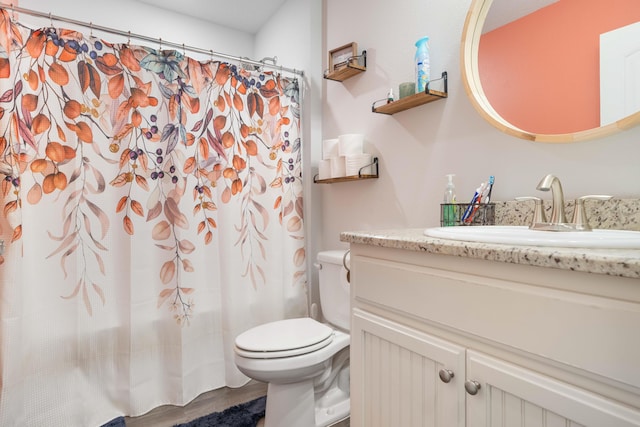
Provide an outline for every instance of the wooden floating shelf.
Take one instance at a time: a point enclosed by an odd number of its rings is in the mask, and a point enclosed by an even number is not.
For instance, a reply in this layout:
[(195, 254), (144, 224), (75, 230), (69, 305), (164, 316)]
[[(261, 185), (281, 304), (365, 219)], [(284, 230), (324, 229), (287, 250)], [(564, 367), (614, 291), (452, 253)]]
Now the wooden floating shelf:
[(423, 92), (408, 96), (393, 102), (376, 107), (372, 107), (372, 111), (375, 113), (385, 114), (390, 115), (428, 103), (448, 97), (447, 93), (433, 90), (428, 91), (430, 92)]
[(322, 180), (314, 178), (314, 183), (323, 184), (328, 184), (342, 182), (348, 182), (361, 180), (368, 179), (374, 179), (378, 178), (378, 175), (355, 175), (351, 176), (348, 176), (336, 178), (322, 179)]
[(362, 51), (361, 55), (358, 55), (358, 48), (357, 43), (353, 42), (329, 51), (328, 62), (328, 70), (325, 69), (324, 78), (341, 82), (349, 78), (366, 71), (366, 50)]
[(442, 99), (448, 98), (448, 90), (447, 73), (446, 71), (442, 73), (442, 77), (433, 81), (444, 80), (444, 91), (438, 91), (427, 88), (426, 91), (407, 96), (398, 100), (376, 107), (374, 102), (372, 106), (372, 112), (377, 113), (390, 115), (428, 103)]
[(349, 78), (366, 71), (366, 67), (356, 64), (349, 64), (335, 71), (326, 73), (323, 78), (327, 79), (341, 82)]
[(379, 177), (378, 164), (378, 158), (373, 156), (372, 163), (361, 168), (360, 171), (366, 168), (371, 166), (374, 170), (375, 174), (361, 174), (349, 176), (332, 178), (322, 179), (318, 179), (318, 175), (314, 176), (314, 183), (323, 184), (328, 184), (342, 182), (349, 182), (368, 179), (375, 179)]

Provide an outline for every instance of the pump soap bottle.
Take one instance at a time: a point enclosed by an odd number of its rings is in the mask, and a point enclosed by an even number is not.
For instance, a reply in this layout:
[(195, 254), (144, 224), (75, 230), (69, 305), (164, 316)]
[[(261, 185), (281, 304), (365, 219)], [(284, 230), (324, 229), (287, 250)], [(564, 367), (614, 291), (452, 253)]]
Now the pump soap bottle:
[(446, 176), (448, 180), (445, 190), (443, 199), (442, 212), (441, 211), (442, 219), (442, 226), (455, 226), (457, 222), (456, 211), (456, 207), (455, 205), (456, 201), (455, 186), (453, 180), (455, 174), (447, 174)]

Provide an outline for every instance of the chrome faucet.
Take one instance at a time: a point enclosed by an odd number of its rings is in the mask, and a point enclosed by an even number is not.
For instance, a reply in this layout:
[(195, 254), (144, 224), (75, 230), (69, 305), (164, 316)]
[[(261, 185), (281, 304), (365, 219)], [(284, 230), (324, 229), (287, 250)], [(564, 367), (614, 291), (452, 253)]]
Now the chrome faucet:
[(564, 207), (564, 197), (562, 187), (559, 178), (552, 174), (548, 174), (541, 180), (536, 188), (542, 191), (547, 191), (551, 190), (552, 194), (552, 209), (550, 221), (550, 225), (558, 225), (567, 223)]
[(535, 230), (554, 231), (590, 231), (591, 229), (588, 223), (584, 203), (585, 200), (609, 200), (613, 196), (603, 195), (592, 195), (580, 197), (576, 201), (572, 221), (569, 223), (566, 218), (564, 196), (561, 183), (558, 177), (552, 174), (548, 174), (538, 183), (537, 190), (552, 192), (552, 208), (551, 217), (548, 222), (544, 217), (544, 212), (542, 208), (542, 201), (536, 197), (520, 198), (516, 198), (522, 200), (530, 200), (532, 199), (536, 201), (536, 213), (539, 209), (540, 213), (534, 214), (534, 219), (530, 228)]

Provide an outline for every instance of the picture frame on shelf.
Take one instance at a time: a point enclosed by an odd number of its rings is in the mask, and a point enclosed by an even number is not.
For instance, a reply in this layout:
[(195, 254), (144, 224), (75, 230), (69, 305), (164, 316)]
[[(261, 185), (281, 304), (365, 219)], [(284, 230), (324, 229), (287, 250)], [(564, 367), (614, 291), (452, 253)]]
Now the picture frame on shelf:
[(329, 51), (328, 66), (329, 72), (333, 72), (338, 71), (350, 65), (358, 64), (357, 43), (353, 42), (348, 44), (347, 44)]

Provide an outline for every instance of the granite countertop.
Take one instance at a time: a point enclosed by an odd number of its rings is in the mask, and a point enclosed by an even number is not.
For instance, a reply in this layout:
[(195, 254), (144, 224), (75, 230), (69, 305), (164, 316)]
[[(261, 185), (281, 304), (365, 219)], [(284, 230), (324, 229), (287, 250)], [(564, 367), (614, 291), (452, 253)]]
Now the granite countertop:
[(341, 241), (352, 243), (391, 248), (488, 260), (509, 263), (577, 271), (640, 279), (640, 249), (593, 249), (550, 247), (518, 246), (457, 241), (433, 238), (423, 235), (424, 229), (394, 229), (386, 230), (343, 232), (340, 236)]

